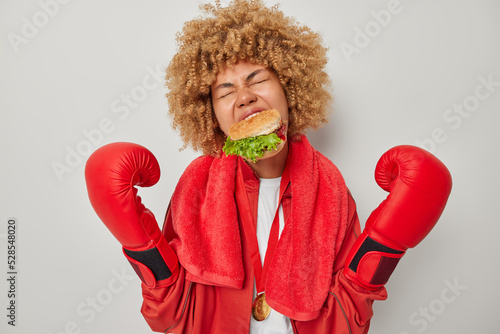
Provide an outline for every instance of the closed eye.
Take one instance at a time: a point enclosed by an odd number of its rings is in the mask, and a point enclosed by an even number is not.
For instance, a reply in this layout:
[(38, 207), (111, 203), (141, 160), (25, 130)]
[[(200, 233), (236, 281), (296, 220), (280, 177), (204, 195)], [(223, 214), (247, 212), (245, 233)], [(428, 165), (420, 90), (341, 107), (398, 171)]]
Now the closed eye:
[(227, 92), (226, 94), (220, 96), (219, 99), (225, 98), (226, 97), (232, 94), (233, 92), (232, 90), (231, 92)]
[(261, 79), (263, 80), (259, 80), (255, 82), (251, 83), (251, 85), (254, 85), (262, 83), (269, 80), (270, 79)]

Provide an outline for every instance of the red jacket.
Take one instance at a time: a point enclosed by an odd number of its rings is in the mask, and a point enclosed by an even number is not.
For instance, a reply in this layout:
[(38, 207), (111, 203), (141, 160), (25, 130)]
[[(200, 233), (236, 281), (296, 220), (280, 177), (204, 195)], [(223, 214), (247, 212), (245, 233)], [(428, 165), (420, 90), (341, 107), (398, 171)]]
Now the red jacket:
[[(179, 276), (173, 284), (167, 287), (150, 288), (142, 283), (142, 291), (144, 300), (141, 311), (153, 331), (171, 333), (191, 333), (195, 334), (220, 333), (242, 334), (249, 333), (249, 329), (253, 294), (254, 276), (247, 243), (242, 231), (240, 222), (241, 240), (243, 251), (243, 261), (246, 278), (242, 289), (233, 289), (192, 282), (186, 279), (186, 270), (181, 266)], [(343, 333), (356, 334), (367, 333), (372, 315), (372, 304), (374, 300), (383, 300), (388, 298), (384, 287), (375, 292), (368, 291), (352, 283), (346, 279), (342, 272), (346, 258), (355, 240), (360, 233), (360, 227), (354, 200), (349, 194), (349, 224), (341, 249), (335, 261), (330, 291), (318, 318), (310, 321), (298, 321), (290, 319), (295, 334), (326, 333)], [(247, 164), (241, 164), (250, 209), (256, 218), (259, 186), (258, 178)], [(283, 195), (282, 202), (285, 222), (290, 212), (291, 190), (290, 184)], [(172, 217), (168, 209), (164, 224), (163, 233), (169, 242), (170, 237), (168, 232)]]

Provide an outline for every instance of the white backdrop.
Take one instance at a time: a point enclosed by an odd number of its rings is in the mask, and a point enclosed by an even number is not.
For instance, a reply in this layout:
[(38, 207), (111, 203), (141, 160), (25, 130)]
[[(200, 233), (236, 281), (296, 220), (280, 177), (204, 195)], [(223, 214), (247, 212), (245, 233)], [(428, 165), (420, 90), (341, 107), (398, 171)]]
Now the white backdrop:
[[(175, 35), (185, 21), (199, 15), (197, 0), (171, 1), (130, 1), (4, 0), (0, 2), (1, 179), (0, 208), (0, 296), (2, 333), (150, 333), (139, 311), (141, 303), (140, 286), (119, 245), (93, 212), (87, 197), (83, 175), (85, 160), (98, 146), (117, 141), (136, 142), (149, 148), (159, 158), (163, 176), (157, 186), (139, 191), (147, 205), (161, 221), (180, 173), (197, 154), (189, 149), (179, 153), (181, 142), (171, 129), (164, 97), (163, 70), (175, 52)], [(499, 183), (500, 69), (500, 3), (493, 0), (464, 1), (398, 0), (357, 1), (283, 0), (281, 10), (321, 33), (330, 49), (328, 71), (333, 80), (335, 100), (331, 122), (318, 132), (310, 134), (310, 142), (338, 165), (356, 199), (362, 224), (386, 194), (376, 186), (372, 173), (379, 156), (390, 147), (400, 144), (420, 145), (436, 154), (450, 169), (455, 183), (448, 205), (438, 225), (424, 241), (404, 257), (388, 284), (389, 300), (375, 303), (371, 334), (457, 333), (498, 333), (498, 286)], [(17, 220), (15, 327), (8, 325), (9, 289), (7, 259), (9, 217)]]

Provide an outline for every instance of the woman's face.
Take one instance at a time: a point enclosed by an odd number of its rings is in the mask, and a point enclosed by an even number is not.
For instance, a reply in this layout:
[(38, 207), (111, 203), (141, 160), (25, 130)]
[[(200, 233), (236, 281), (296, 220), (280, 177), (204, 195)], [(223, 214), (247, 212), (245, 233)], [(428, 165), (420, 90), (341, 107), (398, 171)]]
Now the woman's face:
[(280, 83), (278, 78), (272, 70), (263, 66), (240, 60), (239, 62), (219, 73), (211, 87), (213, 109), (221, 130), (227, 135), (230, 126), (234, 123), (240, 121), (253, 114), (269, 109), (275, 109), (280, 112), (283, 122), (288, 122), (288, 105), (285, 93)]

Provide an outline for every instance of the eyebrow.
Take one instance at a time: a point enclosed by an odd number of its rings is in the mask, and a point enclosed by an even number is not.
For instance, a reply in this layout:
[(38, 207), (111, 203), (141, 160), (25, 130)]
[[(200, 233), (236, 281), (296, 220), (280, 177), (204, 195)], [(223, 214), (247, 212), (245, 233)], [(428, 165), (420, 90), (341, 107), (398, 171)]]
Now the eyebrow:
[[(265, 71), (265, 69), (259, 69), (249, 74), (245, 79), (246, 83), (247, 82), (251, 80), (258, 74), (261, 72)], [(227, 83), (222, 83), (218, 85), (214, 88), (214, 92), (215, 91), (222, 88), (229, 88), (234, 87), (234, 84), (229, 82), (225, 82)]]

